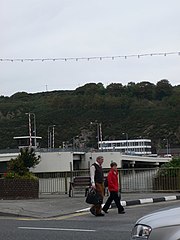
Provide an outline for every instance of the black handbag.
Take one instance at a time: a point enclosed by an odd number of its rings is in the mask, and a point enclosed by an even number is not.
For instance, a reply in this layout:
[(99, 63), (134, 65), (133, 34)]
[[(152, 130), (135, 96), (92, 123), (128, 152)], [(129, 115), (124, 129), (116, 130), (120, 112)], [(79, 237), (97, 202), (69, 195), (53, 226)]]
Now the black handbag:
[(90, 189), (89, 193), (87, 195), (86, 199), (86, 203), (90, 204), (94, 204), (94, 205), (98, 204), (102, 204), (103, 202), (103, 198), (96, 190), (92, 188), (93, 189)]

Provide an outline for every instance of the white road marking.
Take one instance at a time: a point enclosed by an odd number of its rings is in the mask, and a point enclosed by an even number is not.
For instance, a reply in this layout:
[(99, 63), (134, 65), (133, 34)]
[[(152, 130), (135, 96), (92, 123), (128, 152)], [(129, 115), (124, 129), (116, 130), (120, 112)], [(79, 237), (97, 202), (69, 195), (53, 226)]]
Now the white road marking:
[(86, 212), (90, 210), (89, 206), (88, 208), (80, 209), (82, 210), (77, 210), (76, 213)]
[(96, 232), (96, 230), (84, 229), (73, 229), (59, 228), (44, 228), (38, 227), (40, 228), (36, 227), (18, 227), (19, 229), (30, 230), (41, 230), (56, 231), (67, 231), (82, 232)]
[[(86, 208), (74, 211), (77, 213), (86, 212), (87, 212), (91, 209), (90, 208), (91, 207)], [(103, 206), (106, 204), (102, 204), (102, 209), (103, 207)], [(111, 206), (110, 207), (111, 209)]]

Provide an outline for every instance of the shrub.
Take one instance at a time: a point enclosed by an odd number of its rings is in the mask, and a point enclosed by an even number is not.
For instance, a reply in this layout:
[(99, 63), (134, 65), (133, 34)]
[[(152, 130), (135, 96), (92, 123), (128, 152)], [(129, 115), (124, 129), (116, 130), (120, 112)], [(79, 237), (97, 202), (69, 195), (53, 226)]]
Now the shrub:
[(35, 152), (33, 148), (23, 148), (20, 150), (20, 154), (15, 159), (11, 159), (9, 163), (8, 164), (8, 170), (5, 176), (5, 178), (16, 178), (31, 179), (35, 179), (36, 177), (30, 172), (30, 168), (34, 168), (39, 162), (40, 160), (40, 156), (36, 156)]
[(175, 177), (179, 174), (180, 168), (180, 157), (174, 157), (171, 161), (166, 163), (162, 165), (158, 172), (158, 176), (170, 176)]
[(180, 157), (174, 157), (171, 161), (162, 165), (162, 167), (167, 168), (180, 168)]
[(27, 180), (25, 179), (34, 180), (38, 180), (38, 179), (33, 173), (29, 172), (23, 175), (20, 175), (16, 173), (12, 172), (7, 172), (4, 177), (7, 179), (22, 179)]

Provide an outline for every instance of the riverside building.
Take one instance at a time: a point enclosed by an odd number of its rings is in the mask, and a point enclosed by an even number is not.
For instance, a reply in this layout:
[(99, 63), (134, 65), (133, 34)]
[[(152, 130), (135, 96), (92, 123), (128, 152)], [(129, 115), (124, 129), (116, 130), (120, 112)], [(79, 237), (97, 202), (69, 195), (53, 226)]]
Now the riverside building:
[(128, 140), (121, 140), (103, 141), (99, 141), (99, 145), (98, 143), (99, 150), (108, 151), (116, 151), (116, 150), (126, 154), (135, 155), (148, 155), (152, 154), (151, 149), (151, 140), (149, 139), (138, 139), (130, 140), (126, 139)]

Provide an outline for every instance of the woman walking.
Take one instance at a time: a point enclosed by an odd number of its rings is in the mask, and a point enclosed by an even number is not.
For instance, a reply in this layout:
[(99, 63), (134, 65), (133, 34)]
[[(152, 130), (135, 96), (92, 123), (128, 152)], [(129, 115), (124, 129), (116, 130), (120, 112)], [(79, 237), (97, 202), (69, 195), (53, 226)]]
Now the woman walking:
[(114, 200), (116, 205), (118, 209), (118, 213), (120, 214), (124, 214), (125, 212), (123, 207), (120, 202), (120, 197), (118, 195), (119, 187), (118, 180), (118, 176), (117, 163), (113, 162), (112, 162), (110, 166), (111, 166), (111, 169), (108, 174), (108, 189), (110, 193), (110, 195), (105, 204), (102, 210), (106, 213), (108, 213), (108, 210), (113, 200)]

